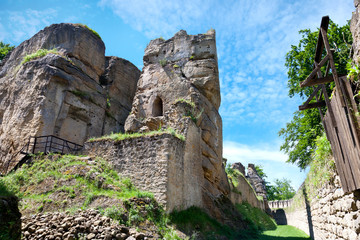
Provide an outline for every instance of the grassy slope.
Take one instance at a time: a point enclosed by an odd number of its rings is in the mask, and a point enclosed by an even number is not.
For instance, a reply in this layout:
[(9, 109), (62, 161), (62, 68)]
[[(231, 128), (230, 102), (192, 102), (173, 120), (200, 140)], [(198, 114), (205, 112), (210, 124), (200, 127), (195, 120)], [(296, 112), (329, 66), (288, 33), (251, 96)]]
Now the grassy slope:
[[(94, 208), (98, 209), (104, 214), (123, 224), (140, 227), (155, 227), (157, 234), (165, 239), (180, 239), (175, 233), (173, 227), (180, 229), (193, 239), (221, 239), (220, 235), (225, 236), (229, 239), (256, 239), (261, 231), (277, 228), (274, 221), (262, 211), (252, 207), (247, 203), (236, 205), (236, 209), (240, 212), (248, 226), (248, 230), (238, 229), (233, 229), (218, 222), (210, 217), (200, 209), (193, 207), (185, 211), (175, 212), (168, 217), (160, 206), (156, 204), (151, 193), (141, 192), (134, 187), (129, 179), (123, 178), (109, 166), (107, 162), (101, 159), (92, 159), (85, 157), (67, 155), (63, 156), (57, 155), (36, 156), (33, 165), (25, 165), (13, 173), (0, 179), (0, 195), (13, 193), (21, 199), (20, 206), (22, 214), (27, 215), (40, 212), (63, 211), (68, 211), (72, 212), (78, 209)], [(149, 200), (138, 200), (139, 198)]]

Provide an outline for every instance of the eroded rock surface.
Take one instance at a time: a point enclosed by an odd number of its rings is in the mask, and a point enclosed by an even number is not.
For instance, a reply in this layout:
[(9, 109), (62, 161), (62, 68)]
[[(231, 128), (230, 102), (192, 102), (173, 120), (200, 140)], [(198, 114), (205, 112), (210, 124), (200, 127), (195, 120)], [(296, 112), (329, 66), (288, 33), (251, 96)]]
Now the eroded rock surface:
[[(27, 143), (29, 136), (54, 135), (79, 144), (84, 143), (89, 137), (98, 136), (108, 133), (122, 131), (125, 120), (129, 113), (140, 71), (132, 64), (126, 60), (115, 57), (104, 57), (105, 47), (101, 39), (88, 29), (80, 25), (68, 24), (54, 24), (41, 31), (15, 48), (7, 58), (0, 70), (0, 167), (13, 159), (12, 165), (19, 161), (17, 153)], [(57, 49), (57, 53), (34, 59), (26, 63), (21, 64), (24, 57), (41, 49), (53, 49)]]
[[(125, 123), (125, 132), (143, 132), (171, 127), (186, 137), (185, 158), (191, 159), (184, 162), (195, 162), (195, 165), (185, 166), (183, 174), (194, 172), (189, 175), (201, 176), (199, 180), (195, 176), (193, 186), (198, 185), (202, 194), (201, 198), (191, 200), (192, 205), (201, 206), (208, 210), (211, 215), (221, 219), (221, 213), (215, 205), (216, 199), (220, 196), (227, 196), (230, 190), (222, 159), (222, 121), (218, 111), (220, 104), (220, 93), (215, 34), (215, 30), (210, 30), (206, 34), (188, 35), (185, 31), (181, 30), (168, 40), (158, 39), (152, 40), (145, 50), (143, 70), (139, 80), (131, 112)], [(184, 119), (191, 119), (195, 124), (190, 126)], [(194, 128), (189, 131), (189, 127)]]

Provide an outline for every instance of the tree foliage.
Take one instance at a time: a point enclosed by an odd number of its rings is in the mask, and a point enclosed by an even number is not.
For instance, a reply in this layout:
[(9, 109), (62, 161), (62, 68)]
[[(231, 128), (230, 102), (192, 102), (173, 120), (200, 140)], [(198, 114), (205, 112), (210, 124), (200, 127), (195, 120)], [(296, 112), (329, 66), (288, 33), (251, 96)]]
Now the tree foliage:
[(296, 193), (294, 189), (291, 185), (291, 181), (285, 178), (281, 179), (276, 179), (275, 181), (275, 185), (270, 185), (268, 189), (267, 188), (268, 193), (268, 197), (267, 195), (269, 201), (276, 200), (284, 200), (291, 199), (295, 194)]
[(0, 42), (0, 62), (4, 59), (8, 52), (12, 50), (13, 48), (14, 50), (14, 46), (10, 46), (10, 44), (6, 44), (1, 41)]
[[(305, 169), (311, 161), (311, 156), (315, 148), (315, 141), (317, 137), (322, 135), (323, 129), (318, 109), (310, 109), (303, 111), (296, 111), (291, 122), (287, 123), (285, 128), (282, 128), (278, 134), (284, 138), (284, 142), (280, 149), (289, 155), (288, 162), (296, 164), (302, 169)], [(319, 30), (313, 32), (308, 29), (299, 31), (302, 37), (297, 46), (292, 45), (290, 50), (286, 55), (286, 60), (285, 65), (288, 70), (288, 82), (287, 86), (289, 90), (289, 97), (299, 96), (304, 102), (311, 94), (314, 89), (310, 87), (300, 88), (300, 82), (306, 79), (308, 75), (312, 72), (318, 35)], [(331, 48), (335, 49), (334, 60), (338, 75), (346, 74), (346, 66), (349, 56), (352, 40), (349, 23), (341, 27), (331, 21), (329, 24), (328, 35), (329, 43)], [(335, 83), (330, 83), (327, 87), (328, 94), (330, 95)], [(324, 75), (326, 67), (324, 66), (321, 70)], [(327, 53), (324, 48), (323, 56)]]
[(267, 176), (264, 170), (262, 165), (255, 165), (255, 168), (259, 176), (264, 180), (267, 193), (267, 198), (269, 201), (276, 200), (284, 200), (292, 198), (295, 194), (295, 190), (294, 189), (291, 185), (291, 181), (285, 178), (281, 179), (283, 180), (277, 179), (275, 180), (275, 184), (273, 185), (266, 181)]

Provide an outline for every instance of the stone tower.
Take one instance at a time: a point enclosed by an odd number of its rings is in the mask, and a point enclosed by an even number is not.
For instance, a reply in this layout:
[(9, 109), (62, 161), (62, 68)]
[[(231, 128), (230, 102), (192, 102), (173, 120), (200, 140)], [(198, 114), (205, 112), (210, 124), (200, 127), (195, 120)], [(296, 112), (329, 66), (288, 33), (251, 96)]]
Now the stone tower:
[(198, 189), (190, 192), (201, 195), (199, 202), (190, 201), (189, 205), (196, 205), (201, 206), (211, 204), (217, 196), (229, 194), (229, 186), (222, 161), (222, 121), (218, 111), (220, 104), (220, 93), (215, 34), (215, 30), (209, 30), (206, 34), (188, 35), (185, 31), (181, 30), (168, 40), (158, 39), (152, 40), (145, 50), (143, 70), (139, 80), (131, 112), (125, 123), (125, 132), (144, 132), (171, 127), (186, 137), (185, 158), (190, 157), (189, 161), (193, 163), (191, 171), (196, 171), (192, 176), (200, 176), (201, 179), (195, 177), (198, 185)]

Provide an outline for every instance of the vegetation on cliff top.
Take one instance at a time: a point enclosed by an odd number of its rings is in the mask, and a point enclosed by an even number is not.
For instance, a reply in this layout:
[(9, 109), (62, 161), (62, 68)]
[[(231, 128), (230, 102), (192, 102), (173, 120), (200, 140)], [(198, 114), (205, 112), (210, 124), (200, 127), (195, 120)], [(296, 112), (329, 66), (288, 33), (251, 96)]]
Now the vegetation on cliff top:
[(148, 136), (152, 136), (166, 134), (170, 134), (174, 136), (183, 141), (185, 141), (185, 137), (182, 135), (176, 132), (176, 130), (170, 127), (169, 128), (156, 130), (154, 131), (139, 133), (140, 132), (132, 133), (114, 133), (97, 138), (91, 138), (90, 137), (89, 142), (101, 141), (102, 140), (108, 140), (121, 141), (126, 139), (142, 137)]
[[(314, 108), (303, 111), (296, 111), (291, 122), (287, 123), (286, 127), (279, 130), (279, 135), (284, 137), (284, 142), (280, 149), (289, 155), (288, 162), (296, 164), (303, 170), (311, 163), (311, 156), (315, 149), (315, 142), (317, 137), (322, 135), (323, 127), (322, 127), (318, 109)], [(302, 36), (298, 46), (291, 45), (291, 50), (287, 53), (285, 66), (288, 68), (288, 79), (289, 97), (300, 96), (304, 101), (312, 94), (313, 88), (300, 88), (299, 83), (307, 78), (313, 69), (314, 58), (318, 35), (318, 31), (313, 31), (306, 29), (299, 32)], [(328, 32), (329, 43), (331, 48), (335, 49), (334, 59), (338, 74), (347, 74), (346, 67), (352, 42), (352, 36), (350, 30), (349, 23), (341, 27), (330, 21)], [(335, 83), (331, 83), (327, 89), (330, 96)], [(324, 74), (326, 65), (321, 70)]]
[(86, 25), (87, 24), (78, 23), (73, 25), (78, 26), (80, 26), (88, 29), (89, 30), (100, 39), (102, 39), (100, 35), (94, 30)]

